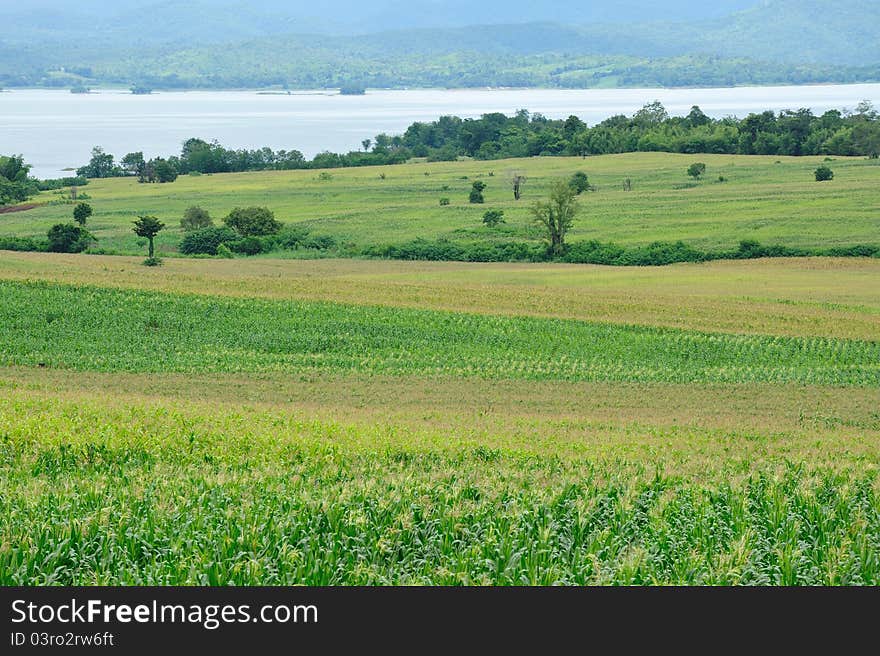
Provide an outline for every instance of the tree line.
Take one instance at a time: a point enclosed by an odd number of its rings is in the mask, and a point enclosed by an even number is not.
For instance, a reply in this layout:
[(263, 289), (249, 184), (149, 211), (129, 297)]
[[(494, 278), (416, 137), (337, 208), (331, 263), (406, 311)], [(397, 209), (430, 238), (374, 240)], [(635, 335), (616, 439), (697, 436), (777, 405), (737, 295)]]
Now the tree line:
[(695, 105), (686, 116), (671, 116), (660, 102), (649, 103), (631, 116), (615, 115), (591, 127), (576, 116), (555, 120), (522, 109), (511, 116), (494, 112), (473, 120), (446, 115), (433, 122), (413, 122), (402, 135), (381, 134), (362, 142), (363, 150), (344, 153), (321, 152), (309, 160), (299, 150), (231, 149), (195, 137), (184, 142), (180, 155), (145, 160), (142, 152), (128, 153), (117, 162), (112, 155), (96, 147), (89, 163), (77, 170), (77, 174), (88, 178), (135, 176), (142, 182), (171, 182), (179, 175), (268, 170), (317, 169), (402, 163), (414, 157), (444, 162), (462, 157), (493, 159), (560, 155), (583, 156), (633, 152), (661, 151), (691, 154), (700, 153), (795, 156), (812, 155), (865, 156), (876, 158), (880, 153), (880, 115), (867, 100), (851, 111), (830, 110), (818, 116), (808, 109), (757, 112), (740, 119), (735, 117), (711, 118)]

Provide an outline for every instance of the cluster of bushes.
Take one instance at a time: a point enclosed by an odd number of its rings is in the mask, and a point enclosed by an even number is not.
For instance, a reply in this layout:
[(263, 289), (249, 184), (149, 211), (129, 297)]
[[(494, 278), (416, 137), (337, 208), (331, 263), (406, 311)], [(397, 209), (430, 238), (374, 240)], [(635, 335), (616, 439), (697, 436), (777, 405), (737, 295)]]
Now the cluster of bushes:
[(80, 176), (68, 177), (55, 179), (35, 180), (35, 186), (40, 191), (52, 191), (70, 187), (86, 186), (89, 181), (87, 178)]
[(0, 250), (19, 251), (44, 252), (48, 250), (48, 242), (45, 240), (40, 240), (27, 237), (13, 237), (15, 236), (6, 237), (0, 236)]
[(187, 233), (178, 247), (181, 253), (187, 255), (225, 255), (235, 253), (246, 255), (255, 255), (276, 250), (296, 250), (305, 249), (326, 251), (338, 247), (334, 237), (323, 235), (311, 235), (306, 228), (298, 226), (285, 226), (275, 219), (273, 212), (264, 207), (235, 208), (223, 220), (224, 226), (214, 226), (209, 214), (200, 207), (191, 207), (186, 212), (180, 224)]
[(456, 243), (443, 239), (433, 240), (418, 239), (397, 245), (372, 246), (361, 250), (363, 256), (406, 260), (460, 261), (482, 262), (526, 261), (533, 262), (546, 260), (546, 249), (543, 245), (520, 242), (496, 242)]

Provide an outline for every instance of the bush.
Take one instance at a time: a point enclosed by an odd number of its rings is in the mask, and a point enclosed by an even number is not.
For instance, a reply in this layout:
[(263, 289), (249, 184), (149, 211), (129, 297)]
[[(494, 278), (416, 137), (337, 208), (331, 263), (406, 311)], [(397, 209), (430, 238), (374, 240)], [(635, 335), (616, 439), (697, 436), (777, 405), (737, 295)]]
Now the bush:
[(235, 230), (242, 237), (271, 235), (279, 232), (284, 225), (276, 220), (272, 211), (265, 207), (249, 207), (247, 208), (236, 208), (224, 219), (224, 223)]
[(145, 266), (153, 267), (154, 266), (162, 266), (162, 259), (158, 257), (149, 257), (144, 260), (142, 264)]
[(318, 235), (306, 239), (303, 243), (303, 247), (308, 249), (325, 250), (329, 250), (336, 247), (337, 243), (334, 237), (327, 235)]
[(829, 181), (833, 179), (834, 175), (833, 171), (828, 166), (824, 166), (824, 165), (817, 168), (814, 175), (817, 182), (825, 181)]
[(229, 248), (234, 252), (250, 256), (256, 255), (271, 249), (266, 249), (263, 240), (255, 236), (249, 236), (230, 243)]
[(488, 210), (483, 215), (482, 222), (489, 227), (494, 227), (501, 223), (505, 222), (503, 210)]
[(446, 197), (442, 197), (444, 198), (440, 198), (439, 202), (440, 206), (448, 206), (450, 203), (450, 199)]
[(578, 195), (590, 189), (589, 179), (586, 173), (582, 172), (575, 172), (569, 180), (569, 185)]
[(706, 172), (707, 168), (705, 163), (698, 162), (692, 164), (688, 167), (687, 174), (695, 179), (699, 179)]
[(222, 244), (235, 241), (237, 237), (234, 231), (227, 227), (213, 227), (197, 230), (187, 234), (180, 243), (179, 248), (180, 253), (187, 255), (205, 254), (210, 255), (216, 255), (218, 247)]
[(74, 223), (67, 223), (65, 224), (57, 224), (51, 227), (47, 233), (48, 243), (47, 249), (51, 252), (70, 253), (78, 253), (86, 250), (91, 242), (96, 240), (87, 230)]
[(279, 248), (286, 250), (295, 250), (303, 246), (309, 235), (309, 230), (301, 226), (287, 226), (280, 231), (276, 237), (275, 241)]
[(213, 226), (213, 222), (208, 212), (199, 206), (191, 206), (185, 210), (184, 215), (180, 223), (181, 227), (185, 232), (189, 232), (206, 228)]
[(228, 259), (232, 259), (234, 256), (230, 249), (225, 243), (221, 243), (217, 248), (217, 253), (216, 253), (218, 257)]
[(470, 203), (475, 204), (480, 204), (484, 203), (484, 198), (482, 193), (486, 187), (485, 183), (479, 180), (472, 183), (472, 189), (470, 193), (469, 198)]

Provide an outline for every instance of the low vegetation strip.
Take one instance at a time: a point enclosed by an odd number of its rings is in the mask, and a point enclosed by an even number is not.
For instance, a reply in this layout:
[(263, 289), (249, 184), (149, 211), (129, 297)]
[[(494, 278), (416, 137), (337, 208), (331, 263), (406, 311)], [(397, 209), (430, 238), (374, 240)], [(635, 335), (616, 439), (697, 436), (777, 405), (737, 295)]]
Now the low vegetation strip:
[(6, 328), (0, 340), (0, 363), (7, 365), (26, 365), (102, 371), (209, 372), (293, 372), (310, 369), (396, 375), (403, 374), (501, 379), (673, 382), (761, 382), (880, 387), (880, 342), (837, 339), (718, 334), (638, 326), (607, 325), (567, 320), (479, 315), (398, 308), (178, 295), (110, 289), (7, 281), (0, 283), (0, 323)]

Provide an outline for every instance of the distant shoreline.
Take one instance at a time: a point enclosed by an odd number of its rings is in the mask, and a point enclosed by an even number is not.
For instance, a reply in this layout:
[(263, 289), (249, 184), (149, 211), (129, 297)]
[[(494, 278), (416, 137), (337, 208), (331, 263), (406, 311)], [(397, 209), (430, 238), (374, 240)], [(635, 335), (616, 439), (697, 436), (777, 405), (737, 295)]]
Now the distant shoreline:
[[(858, 82), (829, 82), (794, 84), (790, 83), (770, 84), (748, 84), (728, 86), (702, 85), (658, 86), (605, 86), (583, 87), (499, 86), (453, 87), (429, 87), (414, 86), (400, 87), (367, 87), (366, 94), (348, 95), (339, 93), (339, 88), (300, 88), (285, 90), (269, 87), (215, 87), (155, 88), (148, 94), (133, 94), (127, 86), (105, 86), (90, 88), (89, 92), (76, 95), (98, 95), (109, 92), (120, 95), (145, 96), (174, 93), (253, 93), (259, 95), (288, 96), (331, 96), (362, 97), (376, 91), (384, 92), (429, 91), (458, 92), (493, 91), (543, 91), (566, 92), (640, 90), (653, 91), (741, 89), (778, 88), (812, 88), (835, 87), (880, 86), (880, 80)], [(0, 89), (0, 93), (20, 91), (56, 91), (60, 93), (70, 93), (69, 87), (41, 86), (19, 86)]]

